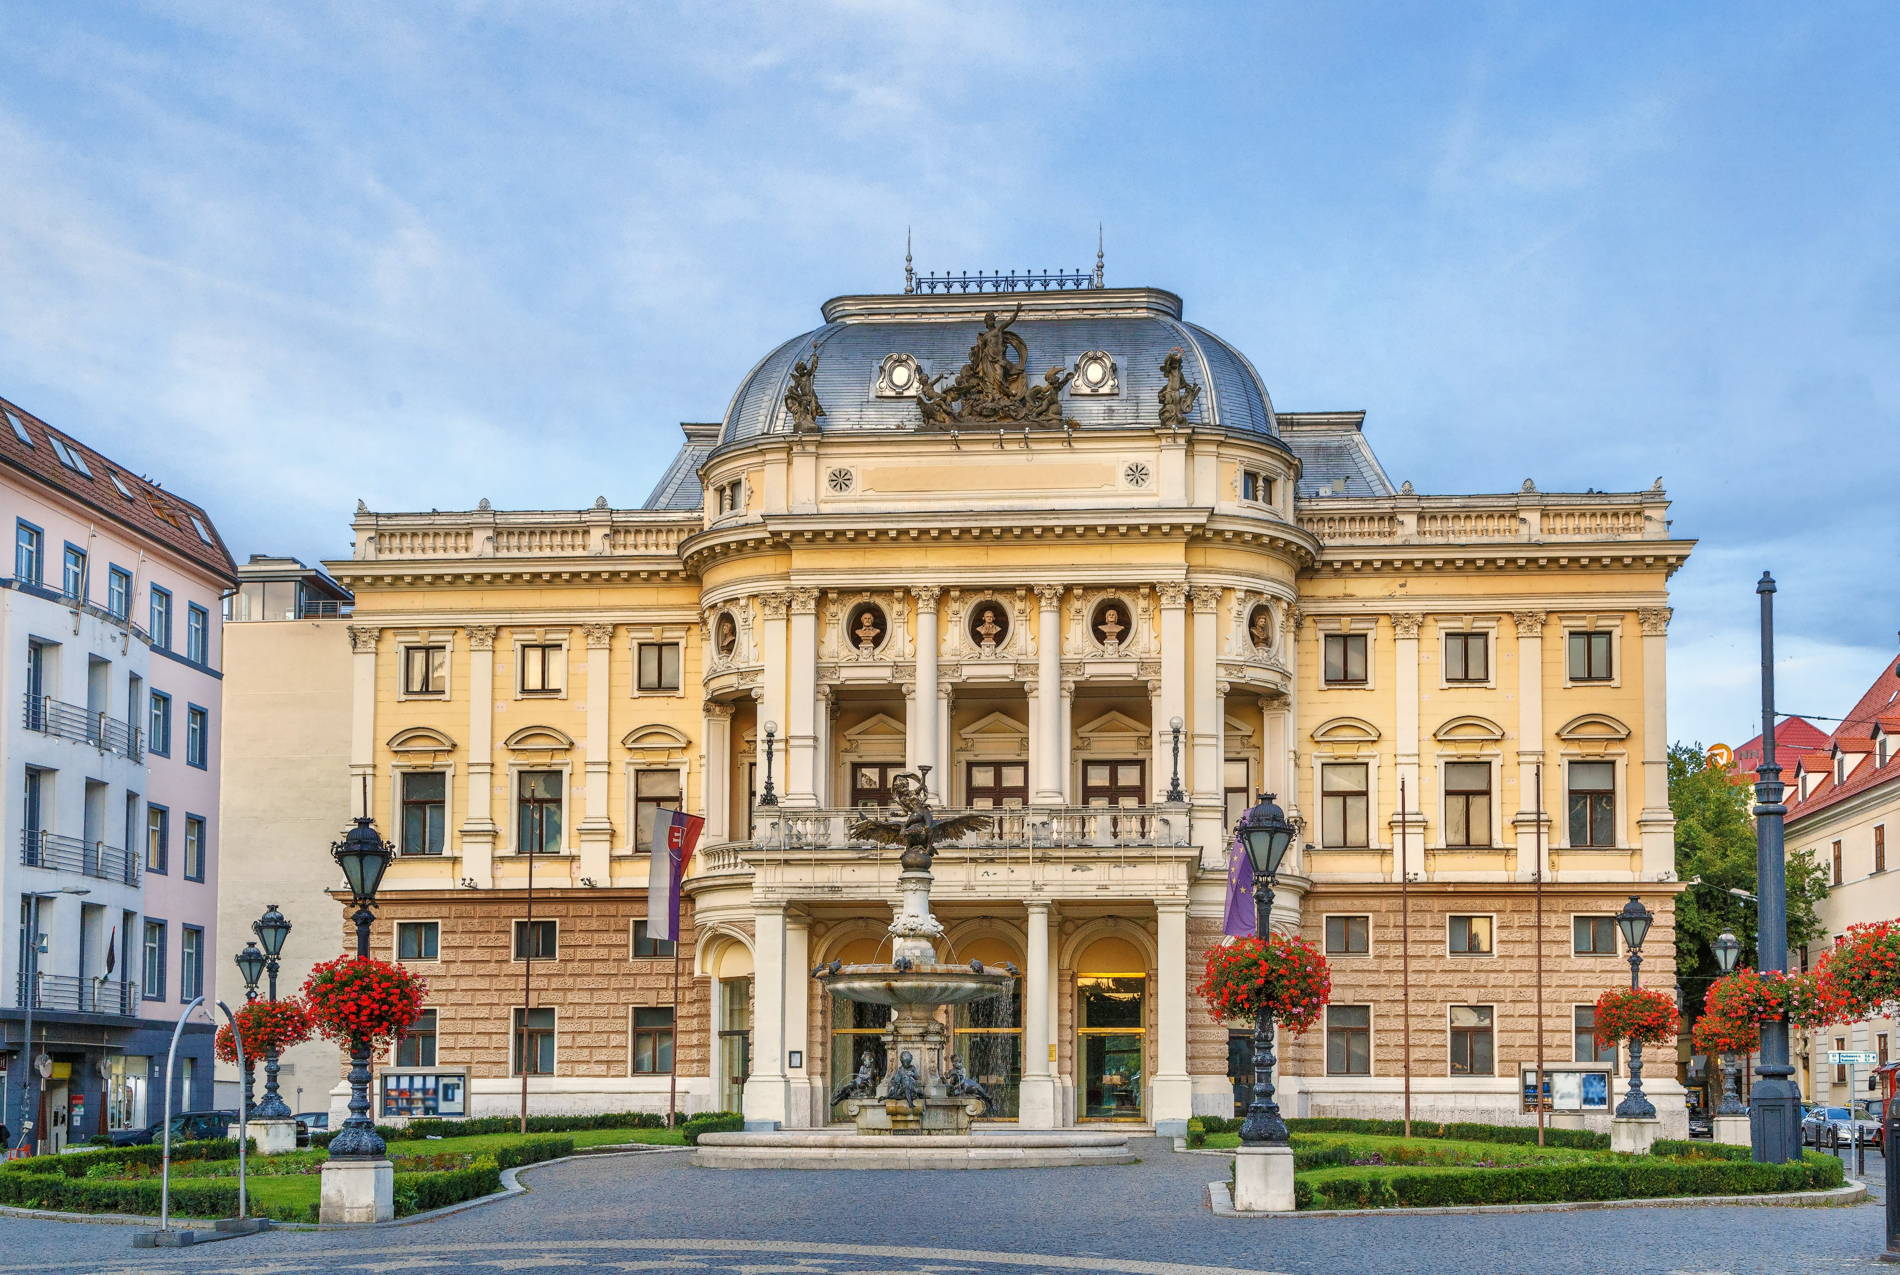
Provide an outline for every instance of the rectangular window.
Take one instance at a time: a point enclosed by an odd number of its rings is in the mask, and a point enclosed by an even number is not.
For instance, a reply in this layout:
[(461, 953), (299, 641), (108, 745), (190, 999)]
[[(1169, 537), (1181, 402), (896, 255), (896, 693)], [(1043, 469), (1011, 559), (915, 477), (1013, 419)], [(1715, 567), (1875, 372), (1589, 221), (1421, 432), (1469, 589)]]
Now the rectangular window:
[(206, 819), (201, 816), (187, 814), (184, 821), (183, 860), (182, 870), (185, 878), (194, 881), (204, 881), (206, 868)]
[(22, 419), (11, 410), (0, 408), (0, 412), (4, 413), (17, 439), (23, 444), (29, 447), (34, 446), (34, 440), (28, 432)]
[(1876, 825), (1873, 829), (1873, 873), (1885, 872), (1886, 866), (1885, 825)]
[(146, 816), (146, 872), (167, 873), (169, 845), (169, 810), (162, 806), (148, 804)]
[(446, 694), (447, 674), (447, 649), (442, 646), (410, 646), (403, 649), (403, 693), (412, 696), (440, 696)]
[(398, 1038), (394, 1063), (399, 1066), (430, 1067), (437, 1065), (436, 1039), (437, 1035), (437, 1009), (424, 1009), (413, 1024)]
[(1225, 827), (1231, 830), (1239, 824), (1246, 810), (1251, 807), (1253, 790), (1250, 784), (1250, 765), (1246, 758), (1226, 757), (1223, 761), (1223, 799)]
[(633, 920), (632, 925), (632, 955), (633, 959), (672, 958), (676, 951), (676, 945), (673, 941), (649, 938), (646, 920)]
[(548, 1075), (553, 1073), (555, 1064), (555, 1043), (556, 1011), (552, 1008), (536, 1008), (527, 1010), (517, 1009), (513, 1010), (514, 1032), (512, 1074)]
[(1569, 843), (1573, 847), (1613, 848), (1617, 843), (1615, 820), (1615, 765), (1611, 762), (1570, 762), (1567, 768), (1569, 790), (1567, 794)]
[(513, 923), (513, 951), (515, 960), (552, 960), (558, 958), (558, 926), (556, 920), (537, 920), (532, 921), (518, 920)]
[(667, 692), (680, 690), (681, 682), (681, 648), (678, 642), (651, 643), (644, 642), (637, 645), (638, 678), (637, 685), (641, 692)]
[(1321, 766), (1322, 814), (1322, 842), (1325, 847), (1361, 848), (1369, 846), (1369, 766), (1364, 763), (1328, 763)]
[(187, 605), (187, 635), (186, 658), (202, 665), (209, 665), (209, 614), (206, 608), (193, 603)]
[[(1845, 1064), (1836, 1064), (1834, 1068), (1834, 1084), (1843, 1085), (1847, 1080), (1847, 1068)], [(1845, 1037), (1836, 1036), (1833, 1047), (1835, 1051), (1845, 1051), (1847, 1047), (1847, 1041)]]
[(1488, 1006), (1455, 1006), (1450, 1006), (1450, 1075), (1491, 1075), (1495, 1073), (1493, 1023), (1493, 1008)]
[(1324, 662), (1323, 678), (1326, 683), (1341, 685), (1364, 684), (1367, 680), (1366, 661), (1367, 639), (1365, 634), (1325, 634), (1323, 649)]
[(1493, 917), (1472, 915), (1468, 916), (1452, 916), (1448, 918), (1449, 953), (1453, 955), (1491, 955), (1493, 951)]
[(400, 921), (395, 923), (397, 961), (434, 961), (439, 959), (439, 921)]
[(202, 769), (208, 768), (208, 711), (196, 706), (188, 706), (187, 717), (187, 734), (185, 760), (188, 765)]
[(83, 455), (73, 449), (65, 440), (49, 431), (48, 440), (57, 458), (67, 467), (87, 477), (92, 476)]
[(44, 537), (40, 529), (22, 521), (16, 524), (16, 553), (15, 576), (22, 582), (37, 585), (43, 584), (44, 568)]
[(679, 770), (640, 770), (634, 774), (635, 802), (634, 846), (637, 853), (650, 853), (652, 846), (652, 827), (655, 810), (679, 810), (682, 805), (681, 777)]
[(172, 596), (169, 591), (154, 585), (150, 590), (149, 618), (148, 631), (152, 645), (160, 649), (170, 650), (172, 634)]
[(441, 855), (445, 847), (446, 771), (414, 771), (402, 773), (400, 784), (401, 824), (401, 853), (405, 855)]
[(518, 778), (518, 804), (517, 853), (556, 854), (562, 849), (562, 771), (521, 771)]
[(1331, 1005), (1326, 1010), (1326, 1041), (1327, 1075), (1370, 1075), (1370, 1007), (1365, 1005)]
[(1087, 806), (1139, 806), (1146, 800), (1145, 765), (1142, 761), (1105, 761), (1087, 761), (1083, 767), (1083, 804)]
[(132, 599), (133, 578), (130, 572), (121, 567), (113, 566), (109, 568), (107, 608), (112, 615), (122, 620), (129, 619)]
[(970, 807), (982, 809), (1018, 808), (1027, 804), (1026, 762), (986, 762), (967, 764), (966, 769), (966, 802)]
[(1617, 935), (1614, 916), (1578, 916), (1573, 919), (1573, 954), (1580, 956), (1615, 956), (1617, 952)]
[(532, 644), (519, 647), (520, 673), (520, 690), (523, 695), (560, 694), (565, 687), (565, 647), (558, 644)]
[(184, 925), (181, 932), (180, 1003), (187, 1003), (203, 994), (204, 957), (203, 946), (203, 929), (196, 926)]
[(905, 764), (898, 762), (852, 762), (850, 770), (850, 784), (849, 803), (856, 808), (884, 809), (892, 805), (891, 778), (905, 769)]
[(674, 1010), (670, 1007), (635, 1007), (632, 1011), (632, 1069), (635, 1074), (669, 1073), (673, 1070), (674, 1034)]
[(1618, 1053), (1617, 1047), (1612, 1043), (1598, 1043), (1595, 1033), (1595, 1008), (1593, 1004), (1573, 1007), (1573, 1062), (1616, 1064)]
[(1889, 1060), (1889, 1033), (1881, 1032), (1875, 1034), (1875, 1042), (1878, 1065), (1885, 1065)]
[(1832, 876), (1831, 885), (1838, 886), (1843, 883), (1843, 862), (1842, 841), (1834, 840), (1831, 844), (1831, 864)]
[(1570, 681), (1606, 681), (1612, 679), (1612, 633), (1603, 631), (1569, 632), (1567, 646), (1568, 675)]
[(1452, 632), (1444, 635), (1444, 677), (1447, 682), (1485, 682), (1489, 681), (1488, 660), (1488, 632)]
[(169, 756), (172, 713), (172, 703), (170, 695), (154, 690), (149, 695), (149, 719), (147, 737), (148, 751), (161, 756)]
[(62, 591), (67, 598), (84, 601), (87, 595), (87, 556), (85, 551), (68, 544), (64, 549)]
[(1491, 845), (1491, 765), (1484, 762), (1451, 762), (1445, 764), (1445, 845), (1464, 847), (1487, 847)]
[(1366, 955), (1369, 951), (1369, 916), (1327, 916), (1325, 920), (1325, 951), (1327, 955)]
[(1242, 500), (1271, 504), (1274, 499), (1274, 480), (1262, 471), (1242, 470), (1241, 478)]
[(166, 931), (165, 922), (147, 919), (143, 926), (141, 994), (144, 1000), (161, 1000), (165, 999)]

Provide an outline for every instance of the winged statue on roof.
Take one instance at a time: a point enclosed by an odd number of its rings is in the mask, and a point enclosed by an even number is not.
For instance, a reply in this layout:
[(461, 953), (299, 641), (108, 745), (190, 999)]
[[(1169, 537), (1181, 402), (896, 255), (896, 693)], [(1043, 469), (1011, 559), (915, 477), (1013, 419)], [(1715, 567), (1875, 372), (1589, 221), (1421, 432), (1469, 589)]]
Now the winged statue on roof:
[(904, 869), (928, 871), (938, 847), (989, 827), (993, 821), (987, 816), (969, 813), (940, 818), (935, 817), (929, 803), (927, 785), (928, 765), (915, 772), (900, 772), (891, 779), (893, 807), (888, 817), (867, 816), (854, 821), (849, 830), (851, 838), (903, 848), (900, 861)]

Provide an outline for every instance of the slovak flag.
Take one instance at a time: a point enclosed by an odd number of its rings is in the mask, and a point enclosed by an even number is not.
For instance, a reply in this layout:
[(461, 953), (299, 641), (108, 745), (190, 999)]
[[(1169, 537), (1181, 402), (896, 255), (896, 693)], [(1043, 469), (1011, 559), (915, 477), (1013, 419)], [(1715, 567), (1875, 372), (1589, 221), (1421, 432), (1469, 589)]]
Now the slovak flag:
[(650, 939), (678, 942), (682, 880), (704, 824), (703, 817), (656, 807), (652, 814), (647, 930)]

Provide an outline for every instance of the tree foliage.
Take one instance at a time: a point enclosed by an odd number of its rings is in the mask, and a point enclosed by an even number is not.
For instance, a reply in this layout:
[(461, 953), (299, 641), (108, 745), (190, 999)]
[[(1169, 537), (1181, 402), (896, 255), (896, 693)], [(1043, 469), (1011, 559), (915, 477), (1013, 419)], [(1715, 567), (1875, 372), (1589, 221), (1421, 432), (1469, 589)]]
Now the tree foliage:
[[(1743, 946), (1738, 966), (1756, 967), (1757, 918), (1755, 904), (1728, 893), (1733, 887), (1757, 894), (1756, 851), (1752, 786), (1736, 783), (1732, 769), (1711, 763), (1701, 746), (1678, 744), (1670, 749), (1668, 763), (1670, 805), (1675, 817), (1675, 861), (1678, 880), (1702, 882), (1688, 887), (1677, 899), (1676, 930), (1678, 976), (1687, 994), (1690, 1016), (1698, 1014), (1707, 986), (1720, 974), (1712, 943), (1725, 929), (1734, 933)], [(1790, 951), (1823, 936), (1816, 907), (1828, 890), (1826, 872), (1809, 852), (1790, 852), (1785, 859)]]

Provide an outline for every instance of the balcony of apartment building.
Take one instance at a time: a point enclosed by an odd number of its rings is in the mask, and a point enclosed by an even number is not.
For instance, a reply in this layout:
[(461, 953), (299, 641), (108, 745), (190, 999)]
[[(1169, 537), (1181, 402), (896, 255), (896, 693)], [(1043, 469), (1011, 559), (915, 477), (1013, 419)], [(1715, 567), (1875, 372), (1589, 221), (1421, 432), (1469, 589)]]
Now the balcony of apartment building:
[(17, 977), (13, 1007), (23, 1010), (30, 1007), (39, 1013), (60, 1013), (113, 1016), (134, 1019), (140, 1013), (141, 997), (139, 984), (104, 975), (87, 977), (59, 975), (36, 970), (31, 980), (33, 993), (29, 998), (28, 978), (24, 973)]
[(306, 565), (296, 558), (256, 553), (237, 569), (238, 586), (225, 602), (226, 622), (343, 619), (352, 613), (354, 601), (351, 591), (319, 568)]
[(142, 733), (139, 727), (100, 708), (78, 705), (29, 689), (24, 696), (24, 723), (27, 730), (81, 743), (135, 762), (142, 760), (144, 753)]
[(23, 866), (77, 874), (100, 880), (135, 886), (139, 884), (141, 863), (137, 853), (105, 842), (56, 834), (29, 826), (21, 831), (21, 862)]

